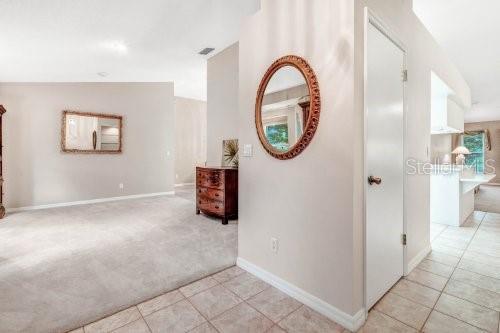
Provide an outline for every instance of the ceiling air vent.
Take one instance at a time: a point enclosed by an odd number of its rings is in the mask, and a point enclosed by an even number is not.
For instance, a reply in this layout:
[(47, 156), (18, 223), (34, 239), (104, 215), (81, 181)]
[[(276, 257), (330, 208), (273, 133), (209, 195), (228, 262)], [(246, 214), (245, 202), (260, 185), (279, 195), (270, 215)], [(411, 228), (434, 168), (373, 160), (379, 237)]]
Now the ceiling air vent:
[(205, 48), (198, 53), (201, 55), (207, 55), (216, 49), (212, 48)]

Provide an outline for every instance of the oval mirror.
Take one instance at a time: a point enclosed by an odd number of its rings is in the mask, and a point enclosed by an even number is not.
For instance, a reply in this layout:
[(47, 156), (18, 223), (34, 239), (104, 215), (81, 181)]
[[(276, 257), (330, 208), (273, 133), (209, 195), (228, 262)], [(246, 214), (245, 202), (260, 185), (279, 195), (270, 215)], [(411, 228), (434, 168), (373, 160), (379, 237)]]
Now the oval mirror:
[(304, 59), (296, 56), (286, 56), (275, 61), (266, 73), (259, 87), (256, 105), (256, 125), (260, 140), (267, 152), (278, 159), (289, 159), (298, 155), (307, 147), (315, 133), (319, 121), (320, 105), (320, 99), (318, 83), (314, 72)]

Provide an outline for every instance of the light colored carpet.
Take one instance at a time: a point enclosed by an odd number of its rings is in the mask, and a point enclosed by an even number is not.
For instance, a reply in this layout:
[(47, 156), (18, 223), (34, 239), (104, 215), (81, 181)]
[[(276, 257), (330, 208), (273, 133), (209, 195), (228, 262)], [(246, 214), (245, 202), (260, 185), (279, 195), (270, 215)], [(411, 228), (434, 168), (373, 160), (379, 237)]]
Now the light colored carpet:
[(178, 196), (170, 196), (18, 213), (10, 215), (0, 223), (0, 332), (63, 332), (83, 325), (168, 291), (235, 264), (237, 253), (237, 224), (222, 226), (220, 221), (195, 214), (194, 201)]

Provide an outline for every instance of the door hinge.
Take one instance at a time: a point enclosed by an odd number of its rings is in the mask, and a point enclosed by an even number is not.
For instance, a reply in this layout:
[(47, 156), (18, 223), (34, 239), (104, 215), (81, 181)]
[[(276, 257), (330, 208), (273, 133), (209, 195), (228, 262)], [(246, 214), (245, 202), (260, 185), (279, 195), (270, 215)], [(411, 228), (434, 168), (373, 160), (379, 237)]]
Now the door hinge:
[(407, 238), (406, 234), (403, 234), (402, 237), (402, 243), (403, 245), (407, 245)]
[(403, 82), (407, 82), (408, 80), (408, 72), (406, 69), (402, 71), (402, 80)]

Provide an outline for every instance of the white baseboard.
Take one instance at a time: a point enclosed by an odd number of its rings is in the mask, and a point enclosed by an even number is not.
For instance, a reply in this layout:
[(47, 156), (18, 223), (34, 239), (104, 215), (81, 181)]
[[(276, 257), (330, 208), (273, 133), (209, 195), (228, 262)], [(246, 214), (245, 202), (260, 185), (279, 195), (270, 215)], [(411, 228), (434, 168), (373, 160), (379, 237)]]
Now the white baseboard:
[(108, 202), (116, 201), (133, 199), (151, 197), (170, 195), (174, 195), (174, 191), (167, 192), (152, 193), (133, 195), (114, 197), (95, 199), (79, 201), (52, 204), (33, 206), (29, 206), (14, 208), (7, 208), (6, 211), (8, 213), (44, 209), (72, 206), (90, 204)]
[(322, 300), (315, 296), (314, 296), (294, 285), (257, 266), (242, 258), (238, 257), (237, 261), (237, 265), (241, 268), (256, 276), (266, 282), (311, 308), (341, 325), (349, 330), (354, 332), (361, 328), (365, 321), (365, 310), (361, 309), (353, 316), (347, 314)]
[(408, 262), (407, 268), (405, 272), (404, 271), (405, 276), (409, 274), (415, 267), (419, 265), (422, 260), (426, 258), (428, 254), (432, 251), (431, 245), (430, 244), (423, 249), (413, 258)]
[(190, 186), (194, 186), (195, 185), (194, 181), (193, 183), (183, 183), (175, 184), (174, 187)]

